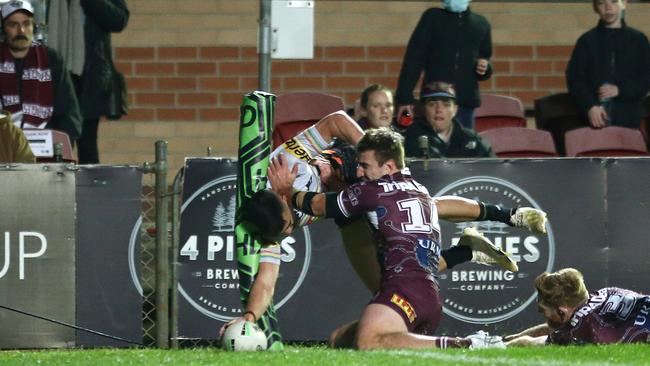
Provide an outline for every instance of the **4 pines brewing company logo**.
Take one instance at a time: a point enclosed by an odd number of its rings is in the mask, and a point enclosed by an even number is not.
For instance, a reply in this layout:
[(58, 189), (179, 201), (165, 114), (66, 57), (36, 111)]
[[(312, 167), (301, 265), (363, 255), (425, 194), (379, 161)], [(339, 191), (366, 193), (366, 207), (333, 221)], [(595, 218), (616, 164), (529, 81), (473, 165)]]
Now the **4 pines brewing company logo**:
[[(512, 317), (525, 309), (537, 296), (531, 281), (540, 273), (552, 270), (555, 253), (554, 237), (551, 227), (547, 224), (547, 234), (533, 233), (525, 229), (511, 227), (506, 224), (492, 221), (456, 223), (441, 220), (441, 226), (445, 248), (451, 243), (456, 243), (465, 227), (474, 226), (495, 244), (510, 254), (519, 265), (519, 272), (513, 273), (498, 267), (464, 263), (442, 273), (440, 277), (440, 285), (444, 289), (445, 297), (443, 310), (445, 314), (461, 321), (478, 324), (486, 324), (499, 322)], [(503, 179), (486, 176), (475, 176), (453, 182), (435, 194), (435, 196), (453, 195), (508, 207), (526, 206), (541, 209), (532, 197), (519, 187)]]
[[(211, 318), (226, 321), (242, 314), (239, 292), (239, 277), (236, 258), (236, 241), (234, 231), (234, 219), (236, 207), (236, 175), (227, 175), (209, 182), (192, 194), (184, 203), (182, 207), (179, 259), (180, 264), (178, 292), (199, 312)], [(275, 293), (276, 309), (281, 307), (300, 287), (308, 270), (311, 252), (309, 229), (305, 227), (281, 241), (282, 255), (282, 275), (278, 280)]]

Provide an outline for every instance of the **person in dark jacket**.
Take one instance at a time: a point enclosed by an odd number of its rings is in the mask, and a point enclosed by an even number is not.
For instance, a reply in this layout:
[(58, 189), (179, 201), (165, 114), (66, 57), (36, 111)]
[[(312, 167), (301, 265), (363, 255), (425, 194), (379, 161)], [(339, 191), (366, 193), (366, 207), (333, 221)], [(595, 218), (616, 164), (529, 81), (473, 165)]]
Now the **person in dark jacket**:
[(85, 16), (84, 32), (85, 50), (85, 59), (83, 72), (79, 81), (78, 87), (81, 110), (84, 120), (83, 133), (78, 146), (79, 164), (99, 163), (99, 156), (97, 144), (98, 125), (100, 117), (108, 115), (108, 101), (112, 88), (114, 68), (112, 62), (112, 50), (110, 33), (120, 32), (126, 27), (130, 13), (124, 0), (80, 0)]
[(456, 94), (450, 84), (442, 82), (436, 82), (426, 86), (419, 99), (423, 105), (424, 113), (424, 118), (416, 118), (415, 122), (407, 129), (405, 136), (405, 152), (407, 157), (446, 158), (495, 157), (492, 149), (488, 143), (481, 139), (475, 131), (463, 127), (454, 116), (458, 108), (456, 101)]
[(489, 60), (492, 55), (491, 26), (485, 17), (473, 12), (468, 8), (470, 0), (443, 0), (443, 8), (432, 8), (425, 11), (410, 38), (404, 58), (396, 92), (396, 103), (399, 107), (397, 115), (401, 116), (406, 109), (412, 114), (414, 101), (413, 90), (423, 71), (424, 73), (422, 86), (438, 80), (453, 84), (457, 92), (457, 102), (459, 109), (457, 118), (465, 128), (474, 128), (474, 109), (480, 105), (478, 81), (490, 79), (492, 69)]
[(69, 0), (63, 1), (49, 2), (48, 12), (49, 44), (63, 53), (67, 69), (71, 72), (80, 104), (81, 113), (83, 117), (83, 132), (78, 142), (78, 156), (80, 164), (88, 164), (99, 163), (97, 140), (99, 121), (101, 117), (116, 119), (120, 117), (113, 114), (109, 107), (109, 100), (113, 92), (114, 74), (110, 33), (121, 32), (127, 25), (130, 13), (124, 0)]
[(61, 56), (54, 50), (34, 40), (34, 9), (29, 1), (9, 1), (2, 6), (2, 27), (5, 39), (0, 45), (0, 66), (3, 70), (0, 74), (0, 107), (11, 113), (13, 123), (22, 128), (45, 128), (59, 130), (67, 133), (72, 140), (77, 139), (81, 133), (81, 120), (78, 103), (69, 73), (65, 70)]
[(642, 116), (642, 101), (650, 89), (650, 47), (647, 37), (641, 32), (626, 25), (623, 15), (627, 4), (626, 0), (593, 0), (593, 8), (600, 18), (597, 26), (585, 33), (578, 39), (566, 71), (566, 79), (568, 90), (575, 98), (582, 111), (587, 115), (590, 125), (595, 128), (601, 128), (610, 125), (614, 125), (638, 129)]

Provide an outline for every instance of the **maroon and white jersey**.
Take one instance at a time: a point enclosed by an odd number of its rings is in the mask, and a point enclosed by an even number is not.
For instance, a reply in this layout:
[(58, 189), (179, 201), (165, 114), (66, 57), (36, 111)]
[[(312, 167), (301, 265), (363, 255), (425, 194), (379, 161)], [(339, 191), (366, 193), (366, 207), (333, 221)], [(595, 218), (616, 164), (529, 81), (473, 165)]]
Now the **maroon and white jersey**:
[(556, 344), (611, 343), (619, 343), (650, 342), (650, 297), (629, 290), (613, 287), (601, 289), (591, 294), (586, 304), (576, 310), (567, 324), (551, 333), (546, 342)]
[[(371, 223), (377, 231), (382, 269), (382, 277), (386, 279), (395, 276), (432, 276), (437, 273), (440, 251), (440, 228), (435, 203), (424, 186), (412, 179), (407, 168), (401, 172), (384, 176), (375, 181), (362, 182), (351, 185), (336, 196), (336, 208), (341, 212), (328, 213), (328, 217), (342, 216), (351, 217), (367, 213)], [(327, 205), (329, 210), (334, 205)]]

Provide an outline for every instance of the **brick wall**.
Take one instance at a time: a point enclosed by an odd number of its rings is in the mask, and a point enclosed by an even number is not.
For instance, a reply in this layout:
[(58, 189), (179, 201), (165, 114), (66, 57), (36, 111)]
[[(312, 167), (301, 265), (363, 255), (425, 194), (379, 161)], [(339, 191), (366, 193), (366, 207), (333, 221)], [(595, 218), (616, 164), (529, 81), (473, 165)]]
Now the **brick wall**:
[[(102, 163), (138, 163), (153, 159), (154, 141), (160, 139), (169, 141), (170, 170), (175, 173), (186, 156), (203, 156), (210, 145), (215, 156), (236, 156), (238, 140), (238, 108), (243, 94), (258, 87), (255, 39), (259, 6), (258, 0), (127, 0), (132, 16), (127, 31), (114, 36), (116, 66), (126, 74), (129, 91), (130, 115), (118, 122), (105, 122), (100, 125), (100, 151)], [(395, 87), (406, 42), (422, 11), (437, 1), (316, 1), (316, 42), (314, 60), (274, 61), (272, 68), (272, 90), (278, 94), (294, 91), (319, 91), (341, 96), (350, 107), (366, 85), (376, 82)], [(564, 90), (564, 69), (576, 38), (596, 22), (588, 4), (546, 3), (480, 3), (473, 5), (474, 10), (485, 15), (492, 22), (495, 48), (493, 60), (495, 72), (491, 80), (482, 83), (481, 91), (517, 96), (530, 108), (537, 97)], [(630, 4), (629, 21), (648, 33), (650, 24), (644, 20), (650, 15), (650, 4)]]

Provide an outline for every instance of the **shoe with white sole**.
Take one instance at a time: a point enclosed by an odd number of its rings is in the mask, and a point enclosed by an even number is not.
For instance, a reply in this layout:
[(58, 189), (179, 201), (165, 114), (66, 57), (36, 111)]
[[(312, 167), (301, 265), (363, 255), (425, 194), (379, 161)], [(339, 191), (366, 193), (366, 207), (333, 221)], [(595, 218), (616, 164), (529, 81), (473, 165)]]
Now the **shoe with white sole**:
[(497, 265), (507, 270), (514, 272), (518, 272), (518, 266), (507, 253), (502, 250), (495, 245), (487, 238), (472, 227), (465, 228), (457, 245), (468, 246), (472, 251), (473, 257), (471, 261), (473, 263), (488, 265)]
[(506, 347), (501, 336), (490, 336), (489, 333), (481, 330), (466, 337), (471, 342), (470, 349), (483, 349), (490, 348), (505, 349)]

